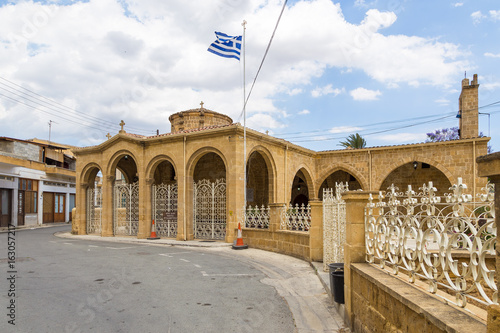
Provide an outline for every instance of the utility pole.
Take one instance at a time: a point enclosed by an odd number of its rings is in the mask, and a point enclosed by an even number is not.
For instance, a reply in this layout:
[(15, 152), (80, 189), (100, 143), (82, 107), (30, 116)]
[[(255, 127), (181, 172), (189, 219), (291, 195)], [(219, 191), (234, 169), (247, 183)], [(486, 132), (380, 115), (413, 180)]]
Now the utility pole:
[(49, 127), (49, 138), (48, 140), (50, 143), (51, 139), (51, 127), (52, 123), (58, 124), (54, 121), (50, 120), (49, 121), (48, 123)]

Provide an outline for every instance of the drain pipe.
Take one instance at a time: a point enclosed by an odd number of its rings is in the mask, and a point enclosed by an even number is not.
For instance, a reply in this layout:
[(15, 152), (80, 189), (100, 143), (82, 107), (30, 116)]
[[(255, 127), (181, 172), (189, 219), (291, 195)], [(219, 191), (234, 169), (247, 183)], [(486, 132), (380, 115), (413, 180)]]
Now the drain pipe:
[(183, 141), (183, 171), (184, 175), (183, 180), (183, 219), (184, 237), (184, 241), (188, 240), (187, 239), (187, 229), (186, 208), (186, 194), (187, 190), (186, 185), (186, 140), (187, 140), (186, 136), (184, 136)]

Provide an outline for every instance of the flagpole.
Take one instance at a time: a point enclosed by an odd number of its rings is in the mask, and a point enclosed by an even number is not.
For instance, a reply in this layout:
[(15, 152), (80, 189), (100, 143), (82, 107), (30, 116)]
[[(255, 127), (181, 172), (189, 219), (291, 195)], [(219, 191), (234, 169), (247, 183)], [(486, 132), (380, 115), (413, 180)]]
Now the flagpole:
[[(246, 216), (247, 194), (247, 175), (246, 170), (247, 166), (246, 159), (246, 77), (245, 58), (246, 54), (245, 49), (246, 39), (245, 35), (246, 27), (247, 22), (244, 19), (242, 24), (243, 28), (243, 83), (243, 111), (244, 121), (243, 119), (244, 127), (244, 160), (243, 158), (244, 166), (244, 207), (243, 213), (244, 211), (244, 217)], [(246, 221), (243, 222), (246, 223)]]

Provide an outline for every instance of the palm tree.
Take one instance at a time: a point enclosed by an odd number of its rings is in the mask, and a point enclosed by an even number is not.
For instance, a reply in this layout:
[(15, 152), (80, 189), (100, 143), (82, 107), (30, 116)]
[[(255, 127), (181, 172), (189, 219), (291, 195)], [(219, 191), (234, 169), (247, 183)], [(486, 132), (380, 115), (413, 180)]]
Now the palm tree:
[(363, 148), (366, 146), (366, 142), (364, 138), (362, 137), (357, 133), (355, 134), (351, 134), (347, 137), (345, 141), (342, 142), (341, 141), (339, 145), (344, 147), (347, 148), (356, 149)]

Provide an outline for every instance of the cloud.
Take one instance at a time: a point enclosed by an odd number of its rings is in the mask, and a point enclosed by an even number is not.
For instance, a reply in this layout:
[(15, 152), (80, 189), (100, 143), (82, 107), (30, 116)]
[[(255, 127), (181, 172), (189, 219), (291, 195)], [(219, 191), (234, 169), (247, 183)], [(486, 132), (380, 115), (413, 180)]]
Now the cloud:
[(500, 10), (490, 10), (489, 13), (492, 20), (496, 21), (500, 21)]
[(424, 133), (399, 133), (395, 134), (390, 134), (378, 136), (375, 137), (375, 139), (383, 141), (389, 142), (392, 144), (400, 144), (410, 142), (424, 142), (426, 138), (426, 134)]
[(310, 114), (310, 111), (306, 109), (303, 110), (297, 113), (300, 115), (305, 115)]
[(451, 104), (449, 103), (451, 102), (447, 99), (443, 98), (441, 99), (435, 100), (436, 103), (441, 105), (444, 106)]
[(329, 130), (329, 132), (333, 134), (344, 133), (353, 133), (361, 131), (364, 128), (359, 127), (347, 126), (341, 126), (339, 127), (335, 127)]
[(487, 16), (485, 16), (480, 12), (482, 11), (476, 11), (472, 13), (471, 16), (472, 19), (474, 24), (478, 24)]
[(488, 82), (486, 83), (482, 83), (481, 86), (483, 89), (488, 90), (495, 90), (499, 88), (500, 88), (500, 82)]
[(355, 89), (350, 91), (350, 94), (353, 99), (359, 101), (366, 101), (377, 100), (378, 98), (382, 93), (378, 90), (371, 90), (361, 87)]
[[(0, 132), (15, 137), (21, 127), (32, 136), (45, 137), (47, 130), (45, 125), (52, 117), (61, 124), (53, 128), (53, 138), (75, 144), (86, 144), (104, 140), (106, 132), (117, 133), (121, 118), (126, 121), (126, 131), (142, 134), (170, 131), (168, 116), (175, 112), (197, 107), (203, 99), (207, 108), (226, 114), (237, 121), (241, 111), (241, 64), (235, 60), (218, 57), (205, 51), (214, 38), (214, 30), (238, 35), (242, 17), (247, 18), (247, 78), (254, 78), (265, 50), (271, 33), (282, 5), (279, 1), (253, 0), (207, 0), (200, 2), (173, 0), (166, 2), (150, 0), (124, 2), (120, 0), (67, 1), (63, 6), (56, 2), (20, 1), (0, 6), (0, 74), (12, 82), (75, 109), (66, 113), (45, 108), (34, 109), (2, 99)], [(454, 83), (456, 73), (470, 67), (466, 53), (456, 44), (441, 42), (434, 38), (385, 33), (384, 29), (393, 25), (397, 18), (394, 12), (369, 9), (361, 23), (352, 23), (346, 20), (340, 5), (329, 0), (299, 1), (287, 6), (271, 48), (247, 107), (247, 112), (274, 128), (282, 126), (287, 115), (276, 106), (278, 95), (295, 96), (305, 91), (312, 81), (323, 77), (327, 69), (333, 68), (364, 73), (370, 78), (389, 87), (411, 84), (441, 87)], [(315, 95), (339, 94), (345, 91), (328, 85), (313, 90)], [(371, 91), (371, 99), (376, 98), (382, 93)], [(358, 98), (363, 98), (363, 91), (356, 90)], [(358, 1), (358, 5), (366, 5), (365, 1)]]
[(464, 3), (460, 2), (456, 2), (458, 3), (454, 3), (453, 6), (455, 7), (459, 7), (463, 6)]
[(488, 57), (499, 58), (500, 58), (500, 52), (499, 54), (489, 53), (491, 52), (488, 52), (484, 53), (484, 56)]
[(335, 96), (334, 97), (346, 91), (343, 87), (342, 89), (337, 88), (333, 89), (332, 84), (329, 84), (323, 87), (317, 87), (313, 90), (311, 92), (311, 96), (316, 98), (325, 95), (332, 94)]

